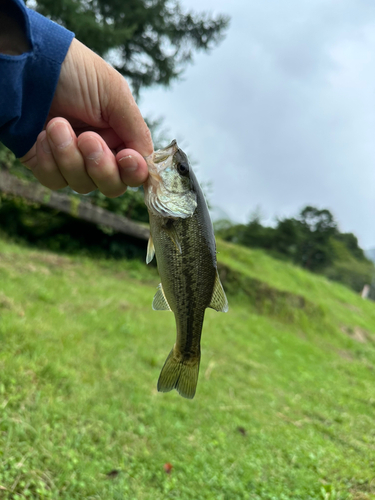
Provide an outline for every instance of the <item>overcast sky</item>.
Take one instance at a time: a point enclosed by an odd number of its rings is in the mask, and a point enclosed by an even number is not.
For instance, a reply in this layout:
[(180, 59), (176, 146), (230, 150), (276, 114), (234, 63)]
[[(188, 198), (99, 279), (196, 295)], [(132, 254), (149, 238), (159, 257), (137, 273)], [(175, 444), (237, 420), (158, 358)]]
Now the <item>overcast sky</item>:
[(151, 89), (144, 91), (139, 105), (144, 115), (155, 118), (163, 116), (168, 139), (176, 138), (179, 144), (197, 164), (195, 168), (199, 181), (211, 181), (210, 201), (215, 207), (214, 216), (226, 216), (234, 221), (245, 222), (256, 208), (260, 207), (266, 223), (272, 223), (276, 217), (293, 216), (307, 204), (330, 209), (339, 223), (341, 231), (355, 233), (364, 249), (375, 247), (375, 4), (372, 0), (231, 0), (181, 0), (181, 4), (189, 10), (230, 14), (231, 22), (226, 38), (213, 52), (196, 55), (194, 64), (187, 68), (182, 79), (167, 89)]

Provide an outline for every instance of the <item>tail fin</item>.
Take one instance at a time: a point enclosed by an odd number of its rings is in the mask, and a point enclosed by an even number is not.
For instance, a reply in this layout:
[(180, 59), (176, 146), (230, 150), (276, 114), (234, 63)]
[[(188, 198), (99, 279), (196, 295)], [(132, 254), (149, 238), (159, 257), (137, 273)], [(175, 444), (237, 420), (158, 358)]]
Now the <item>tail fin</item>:
[(195, 395), (198, 378), (200, 359), (200, 353), (196, 356), (188, 359), (184, 359), (183, 355), (175, 352), (175, 348), (173, 348), (167, 358), (160, 374), (157, 386), (158, 392), (168, 392), (175, 388), (180, 395), (191, 400)]

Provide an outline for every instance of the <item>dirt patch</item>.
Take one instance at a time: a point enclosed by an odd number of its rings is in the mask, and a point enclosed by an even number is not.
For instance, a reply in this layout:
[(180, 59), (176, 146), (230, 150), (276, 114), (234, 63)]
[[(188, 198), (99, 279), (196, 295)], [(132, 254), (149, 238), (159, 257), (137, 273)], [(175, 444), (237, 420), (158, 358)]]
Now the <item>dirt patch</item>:
[(13, 270), (18, 273), (22, 274), (37, 273), (47, 276), (54, 272), (56, 269), (67, 271), (73, 273), (73, 269), (77, 268), (78, 264), (66, 257), (58, 255), (43, 253), (31, 252), (26, 256), (17, 254), (9, 253), (0, 254), (0, 269)]
[(354, 359), (353, 354), (351, 352), (346, 350), (340, 349), (341, 350), (337, 350), (337, 352), (341, 358), (342, 358), (348, 361), (353, 361)]
[(59, 255), (47, 253), (32, 253), (28, 255), (32, 261), (35, 262), (47, 265), (50, 268), (59, 268), (74, 267), (78, 265), (73, 262), (70, 258)]
[(358, 326), (353, 327), (351, 326), (347, 326), (343, 325), (341, 328), (341, 331), (352, 339), (356, 341), (361, 343), (374, 342), (375, 340), (375, 334), (372, 333)]

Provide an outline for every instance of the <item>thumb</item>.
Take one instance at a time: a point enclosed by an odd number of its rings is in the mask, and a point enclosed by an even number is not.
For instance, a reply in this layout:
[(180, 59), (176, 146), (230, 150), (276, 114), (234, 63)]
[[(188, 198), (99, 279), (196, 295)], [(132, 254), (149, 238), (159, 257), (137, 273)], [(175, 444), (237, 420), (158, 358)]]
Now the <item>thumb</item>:
[(110, 85), (106, 89), (107, 108), (102, 113), (106, 113), (108, 122), (110, 126), (127, 147), (135, 150), (145, 157), (150, 155), (153, 151), (153, 144), (150, 131), (142, 116), (126, 81), (117, 71), (111, 68), (117, 77), (111, 79)]

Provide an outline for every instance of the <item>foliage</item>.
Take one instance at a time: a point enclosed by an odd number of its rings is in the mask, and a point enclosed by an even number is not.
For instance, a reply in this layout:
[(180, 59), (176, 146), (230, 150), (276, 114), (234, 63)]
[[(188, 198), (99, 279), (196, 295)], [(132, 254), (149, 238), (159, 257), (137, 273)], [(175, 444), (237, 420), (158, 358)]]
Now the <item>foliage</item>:
[(144, 202), (143, 188), (139, 188), (138, 190), (128, 189), (125, 195), (115, 198), (108, 198), (105, 196), (98, 190), (91, 193), (88, 197), (93, 203), (107, 210), (140, 222), (148, 222), (149, 218), (147, 208)]
[[(58, 252), (64, 252), (72, 254), (91, 255), (100, 256), (104, 258), (130, 258), (145, 259), (145, 242), (135, 239), (123, 234), (114, 232), (107, 227), (99, 227), (61, 212), (28, 202), (21, 198), (5, 195), (0, 192), (0, 229), (9, 236), (15, 238), (18, 242)], [(132, 195), (123, 198), (131, 211)], [(134, 196), (137, 193), (131, 192)]]
[(25, 179), (34, 181), (36, 179), (33, 175), (28, 169), (23, 166), (19, 160), (15, 158), (14, 154), (2, 143), (0, 141), (0, 169), (5, 169), (10, 171), (14, 176), (25, 178)]
[(354, 234), (350, 233), (337, 233), (335, 236), (335, 240), (342, 242), (344, 246), (348, 249), (352, 256), (358, 260), (363, 261), (367, 260), (363, 249), (359, 247), (358, 240)]
[(301, 211), (296, 224), (300, 234), (297, 236), (298, 246), (298, 251), (296, 257), (296, 261), (302, 264), (302, 266), (314, 271), (321, 270), (332, 262), (332, 254), (330, 246), (330, 238), (335, 235), (337, 231), (337, 225), (333, 218), (332, 214), (326, 209), (320, 210), (314, 207), (308, 206)]
[(356, 291), (361, 292), (365, 284), (371, 285), (375, 279), (375, 270), (373, 264), (365, 260), (360, 261), (353, 259), (352, 260), (340, 261), (336, 261), (323, 272), (329, 279), (342, 283)]
[(136, 261), (109, 261), (60, 255), (23, 248), (0, 239), (0, 409), (0, 497), (5, 500), (26, 498), (74, 500), (83, 499), (147, 499), (322, 500), (369, 500), (374, 497), (374, 426), (372, 410), (375, 398), (373, 381), (375, 314), (373, 306), (341, 286), (286, 263), (269, 258), (264, 252), (219, 242), (219, 261), (244, 277), (262, 279), (266, 287), (266, 300), (272, 300), (271, 289), (281, 301), (282, 292), (301, 297), (314, 307), (302, 309), (298, 317), (292, 302), (287, 316), (288, 300), (276, 316), (269, 315), (264, 304), (259, 311), (251, 297), (241, 294), (242, 283), (239, 278), (236, 297), (230, 296), (230, 312), (226, 315), (207, 310), (203, 334), (202, 364), (197, 394), (193, 401), (184, 400), (176, 393), (158, 394), (155, 387), (160, 368), (174, 340), (174, 320), (171, 314), (152, 311), (151, 304), (158, 280), (155, 271)]
[(227, 17), (222, 15), (214, 16), (184, 12), (178, 0), (37, 0), (37, 10), (75, 33), (77, 38), (100, 55), (110, 61), (117, 70), (130, 80), (133, 90), (137, 95), (142, 87), (158, 84), (168, 85), (171, 81), (180, 75), (182, 69), (192, 58), (194, 52), (200, 50), (208, 50), (213, 47), (222, 39), (229, 21)]
[(234, 225), (227, 221), (216, 225), (218, 234), (225, 240), (251, 247), (265, 249), (273, 255), (283, 259), (287, 259), (301, 266), (314, 272), (320, 272), (333, 279), (343, 283), (357, 291), (361, 290), (366, 283), (370, 284), (375, 274), (375, 269), (371, 262), (365, 257), (364, 252), (359, 246), (357, 238), (351, 233), (340, 233), (337, 223), (329, 210), (325, 209), (321, 210), (307, 205), (296, 218), (286, 218), (278, 220), (275, 227), (262, 226), (258, 214), (251, 218), (248, 224), (242, 224)]

